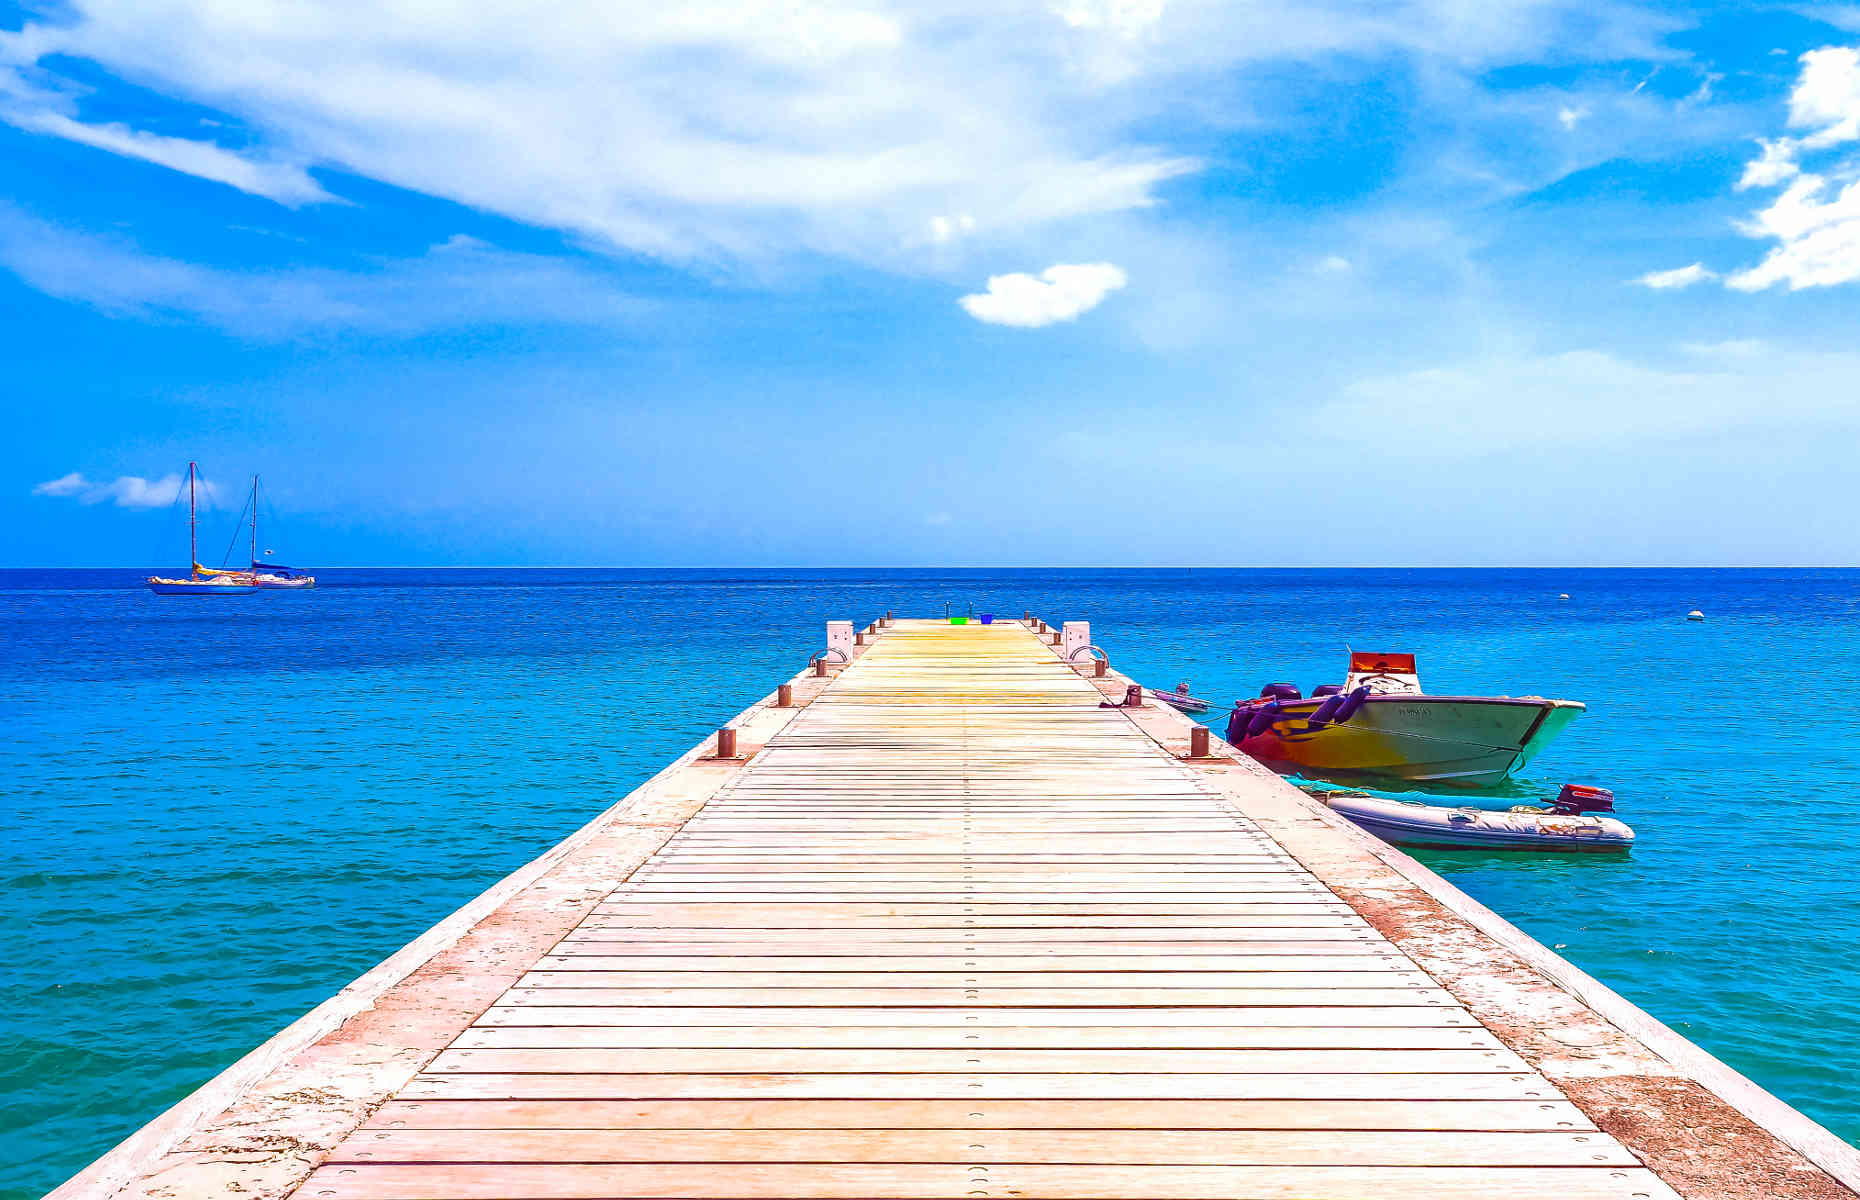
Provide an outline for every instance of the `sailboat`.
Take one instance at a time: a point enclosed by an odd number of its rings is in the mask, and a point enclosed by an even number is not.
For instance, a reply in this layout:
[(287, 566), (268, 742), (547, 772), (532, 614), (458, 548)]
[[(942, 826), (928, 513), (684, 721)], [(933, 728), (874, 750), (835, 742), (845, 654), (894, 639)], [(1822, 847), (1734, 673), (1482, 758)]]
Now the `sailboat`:
[[(249, 567), (243, 571), (232, 571), (195, 568), (205, 575), (250, 578), (257, 589), (307, 589), (315, 587), (315, 576), (299, 569), (260, 559), (258, 549), (258, 515), (260, 495), (259, 475), (254, 474), (250, 502), (250, 528)], [(268, 557), (273, 552), (268, 549), (264, 552)]]
[(198, 561), (197, 540), (197, 507), (196, 496), (198, 472), (196, 462), (189, 461), (187, 483), (189, 503), (190, 572), (189, 578), (180, 579), (151, 576), (145, 581), (150, 590), (159, 595), (248, 595), (257, 592), (258, 588), (251, 573), (218, 572), (202, 567)]

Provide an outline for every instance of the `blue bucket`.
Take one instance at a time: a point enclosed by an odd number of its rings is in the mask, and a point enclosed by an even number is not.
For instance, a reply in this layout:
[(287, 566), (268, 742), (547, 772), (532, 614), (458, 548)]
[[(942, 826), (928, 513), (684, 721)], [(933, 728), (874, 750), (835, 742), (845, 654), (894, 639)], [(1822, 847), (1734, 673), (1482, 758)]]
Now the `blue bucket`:
[(983, 613), (979, 615), (980, 623), (984, 625), (991, 625), (995, 616), (991, 613)]

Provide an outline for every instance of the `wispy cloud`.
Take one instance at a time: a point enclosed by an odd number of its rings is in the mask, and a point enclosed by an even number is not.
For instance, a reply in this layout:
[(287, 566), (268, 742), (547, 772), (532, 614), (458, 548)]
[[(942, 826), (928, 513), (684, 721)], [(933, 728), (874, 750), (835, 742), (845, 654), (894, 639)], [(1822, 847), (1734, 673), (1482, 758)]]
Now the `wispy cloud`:
[[(1386, 13), (1319, 0), (1237, 5), (1206, 0), (1055, 0), (1034, 5), (958, 0), (928, 6), (900, 0), (695, 0), (648, 6), (557, 5), (546, 22), (513, 4), (458, 5), (437, 21), (425, 0), (331, 3), (310, 17), (273, 6), (176, 0), (67, 0), (57, 16), (0, 36), (0, 63), (12, 63), (14, 122), (295, 203), (321, 198), (309, 168), (332, 168), (627, 249), (678, 260), (725, 261), (805, 250), (907, 265), (952, 236), (965, 213), (990, 234), (1021, 237), (1060, 220), (1155, 206), (1166, 182), (1199, 168), (1196, 158), (1169, 148), (1164, 134), (1188, 87), (1254, 64), (1413, 54), (1459, 72), (1553, 50), (1559, 59), (1646, 56), (1670, 21), (1616, 0), (1490, 0), (1471, 18), (1462, 0), (1405, 0)], [(154, 93), (224, 113), (250, 142), (234, 150), (96, 122), (74, 98), (113, 75)]]
[[(109, 502), (120, 508), (145, 509), (165, 507), (174, 502), (185, 484), (184, 476), (172, 473), (154, 480), (126, 474), (109, 481), (91, 481), (77, 471), (34, 486), (31, 493), (36, 496), (74, 499), (87, 506)], [(197, 477), (196, 482), (200, 500), (210, 506), (215, 502), (217, 491), (206, 479)]]
[(970, 315), (984, 322), (1031, 329), (1074, 319), (1097, 306), (1111, 292), (1127, 285), (1125, 271), (1110, 263), (1060, 264), (1047, 268), (1037, 277), (1022, 272), (989, 277), (986, 292), (962, 296), (959, 303)]
[(569, 260), (513, 253), (464, 237), (451, 238), (416, 257), (378, 263), (372, 271), (313, 268), (239, 271), (219, 269), (147, 253), (132, 241), (69, 229), (0, 204), (0, 266), (43, 292), (114, 315), (200, 322), (250, 340), (277, 340), (348, 330), (398, 337), (483, 324), (596, 325), (621, 323), (637, 317), (646, 306), (617, 289), (603, 274)]
[(89, 125), (52, 110), (0, 104), (0, 120), (30, 132), (55, 136), (223, 184), (291, 206), (330, 200), (330, 196), (300, 165), (249, 158), (214, 144), (139, 131), (120, 124)]
[(1664, 271), (1649, 272), (1630, 281), (1651, 289), (1660, 290), (1684, 289), (1698, 283), (1717, 278), (1716, 274), (1700, 263), (1696, 262), (1687, 266)]

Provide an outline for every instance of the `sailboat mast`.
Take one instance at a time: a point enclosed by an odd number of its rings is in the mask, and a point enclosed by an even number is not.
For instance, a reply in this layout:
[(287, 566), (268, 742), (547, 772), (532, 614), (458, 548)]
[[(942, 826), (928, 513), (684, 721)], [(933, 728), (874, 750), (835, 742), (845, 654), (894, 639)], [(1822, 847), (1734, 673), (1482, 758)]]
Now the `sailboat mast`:
[(255, 473), (253, 480), (249, 565), (255, 568), (257, 563), (256, 536), (259, 495), (259, 476)]
[(195, 491), (196, 463), (190, 460), (188, 479), (190, 510), (189, 524), (190, 534), (190, 574), (198, 577), (198, 563), (196, 521), (196, 500)]

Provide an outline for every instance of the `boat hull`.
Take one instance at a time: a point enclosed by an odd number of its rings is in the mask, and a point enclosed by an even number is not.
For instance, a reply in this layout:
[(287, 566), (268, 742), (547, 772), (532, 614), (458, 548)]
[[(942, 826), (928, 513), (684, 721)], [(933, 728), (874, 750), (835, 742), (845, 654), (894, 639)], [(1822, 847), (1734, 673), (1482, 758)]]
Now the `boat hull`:
[(315, 588), (315, 578), (307, 577), (286, 578), (260, 576), (255, 582), (256, 588), (267, 590), (306, 590)]
[(1525, 812), (1498, 812), (1431, 805), (1359, 795), (1332, 795), (1322, 798), (1328, 806), (1362, 828), (1393, 844), (1425, 848), (1575, 852), (1627, 852), (1635, 840), (1634, 830), (1618, 820), (1599, 816)]
[(259, 590), (255, 585), (176, 582), (151, 582), (146, 585), (153, 594), (162, 595), (213, 596), (228, 595), (250, 595)]
[(1523, 767), (1585, 709), (1577, 702), (1531, 698), (1457, 697), (1404, 694), (1369, 696), (1348, 723), (1315, 725), (1309, 719), (1323, 700), (1312, 699), (1280, 704), (1281, 717), (1260, 733), (1242, 738), (1240, 749), (1274, 767), (1341, 782), (1399, 782), (1436, 787), (1477, 789), (1496, 786)]

